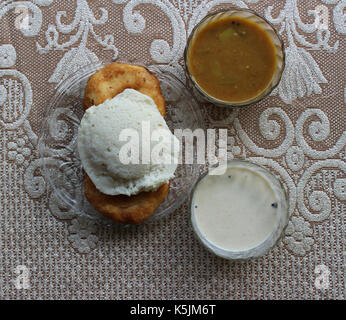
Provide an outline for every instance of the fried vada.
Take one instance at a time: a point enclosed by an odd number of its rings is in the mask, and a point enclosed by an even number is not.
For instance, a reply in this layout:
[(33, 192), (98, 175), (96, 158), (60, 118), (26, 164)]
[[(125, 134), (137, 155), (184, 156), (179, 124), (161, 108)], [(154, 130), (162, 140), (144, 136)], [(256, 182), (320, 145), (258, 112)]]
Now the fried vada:
[(113, 98), (127, 88), (134, 89), (152, 98), (157, 106), (160, 113), (164, 118), (166, 110), (165, 101), (161, 93), (160, 83), (154, 74), (150, 73), (147, 69), (141, 66), (119, 63), (115, 62), (106, 66), (99, 70), (90, 77), (85, 88), (84, 107), (85, 110), (94, 105), (98, 105), (109, 99)]
[[(127, 88), (134, 89), (142, 93), (147, 95), (153, 99), (161, 115), (165, 117), (166, 108), (165, 101), (161, 93), (160, 84), (156, 76), (141, 66), (119, 63), (115, 62), (100, 69), (89, 78), (85, 90), (85, 95), (83, 105), (85, 110), (95, 105), (96, 106), (103, 103), (108, 99), (112, 99)], [(162, 184), (156, 191), (144, 192), (131, 196), (123, 195), (107, 195), (100, 192), (96, 187), (88, 175), (85, 172), (84, 187), (84, 193), (86, 198), (95, 209), (103, 215), (119, 223), (132, 224), (138, 224), (148, 219), (154, 212), (167, 195), (169, 191), (169, 183)]]

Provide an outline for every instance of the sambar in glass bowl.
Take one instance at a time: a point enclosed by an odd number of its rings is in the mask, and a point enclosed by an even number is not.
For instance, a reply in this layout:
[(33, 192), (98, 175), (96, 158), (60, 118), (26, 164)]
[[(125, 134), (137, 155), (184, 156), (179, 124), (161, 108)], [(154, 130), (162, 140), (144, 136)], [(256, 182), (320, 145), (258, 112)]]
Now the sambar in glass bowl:
[(285, 55), (282, 41), (273, 26), (265, 19), (251, 10), (234, 8), (209, 14), (194, 28), (188, 39), (184, 54), (186, 72), (188, 78), (201, 97), (211, 103), (222, 106), (244, 106), (257, 102), (272, 92), (279, 82), (284, 69), (285, 61)]

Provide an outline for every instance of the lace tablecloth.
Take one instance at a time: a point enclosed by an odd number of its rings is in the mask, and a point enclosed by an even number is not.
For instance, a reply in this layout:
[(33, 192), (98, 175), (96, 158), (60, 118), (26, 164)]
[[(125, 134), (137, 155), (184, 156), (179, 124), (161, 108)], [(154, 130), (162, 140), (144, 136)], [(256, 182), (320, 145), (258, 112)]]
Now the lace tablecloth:
[[(41, 0), (21, 1), (1, 0), (0, 5), (0, 233), (0, 299), (292, 299), (345, 299), (344, 263), (346, 179), (345, 82), (345, 0), (285, 0), (281, 1), (239, 0), (92, 0)], [(68, 210), (55, 198), (39, 171), (42, 163), (38, 156), (37, 143), (40, 124), (47, 100), (53, 93), (57, 84), (85, 64), (107, 60), (124, 59), (128, 61), (155, 64), (160, 68), (172, 72), (185, 81), (182, 56), (187, 37), (195, 24), (210, 11), (231, 6), (250, 7), (266, 17), (279, 31), (285, 43), (287, 65), (280, 85), (272, 95), (250, 109), (230, 110), (199, 104), (209, 128), (228, 127), (228, 157), (245, 157), (270, 168), (284, 183), (289, 197), (290, 221), (283, 240), (270, 253), (259, 259), (242, 263), (223, 260), (206, 251), (195, 239), (189, 221), (187, 202), (167, 218), (141, 227), (122, 229), (101, 226)]]

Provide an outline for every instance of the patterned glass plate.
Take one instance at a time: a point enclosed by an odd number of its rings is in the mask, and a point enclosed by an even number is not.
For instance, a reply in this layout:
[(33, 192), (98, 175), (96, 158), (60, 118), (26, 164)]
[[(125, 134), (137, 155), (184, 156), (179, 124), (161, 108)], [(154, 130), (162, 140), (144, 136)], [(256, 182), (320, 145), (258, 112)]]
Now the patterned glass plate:
[[(110, 220), (105, 218), (94, 209), (84, 196), (83, 179), (84, 174), (77, 149), (77, 137), (79, 124), (84, 112), (82, 104), (86, 82), (93, 73), (105, 65), (99, 64), (93, 64), (80, 69), (74, 74), (60, 83), (55, 93), (48, 103), (46, 113), (43, 119), (38, 146), (40, 156), (42, 160), (42, 173), (55, 193), (59, 201), (71, 208), (78, 214), (95, 219), (102, 223), (114, 223)], [(160, 82), (162, 93), (165, 99), (167, 108), (165, 120), (171, 130), (188, 128), (192, 130), (199, 128), (204, 129), (204, 121), (199, 107), (194, 98), (186, 88), (183, 83), (170, 73), (161, 71), (156, 66), (148, 66), (147, 69), (154, 73)], [(147, 222), (152, 221), (167, 215), (175, 210), (185, 201), (198, 177), (202, 168), (194, 160), (194, 164), (179, 164), (171, 184), (169, 194), (157, 209), (154, 214)], [(181, 150), (184, 151), (184, 138)]]

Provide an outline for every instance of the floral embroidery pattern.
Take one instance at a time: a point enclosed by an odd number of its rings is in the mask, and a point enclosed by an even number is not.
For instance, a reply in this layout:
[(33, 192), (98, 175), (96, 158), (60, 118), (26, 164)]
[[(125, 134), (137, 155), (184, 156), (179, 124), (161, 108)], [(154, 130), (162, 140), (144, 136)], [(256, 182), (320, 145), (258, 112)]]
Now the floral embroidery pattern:
[[(268, 6), (265, 12), (266, 18), (275, 25), (281, 25), (280, 34), (286, 32), (288, 40), (288, 45), (286, 49), (286, 66), (280, 83), (277, 90), (273, 93), (278, 92), (280, 97), (284, 102), (289, 103), (298, 98), (302, 98), (307, 95), (309, 97), (312, 93), (321, 94), (322, 90), (320, 84), (324, 84), (328, 82), (323, 75), (318, 65), (313, 58), (310, 53), (307, 52), (305, 48), (296, 46), (296, 41), (301, 45), (314, 50), (318, 50), (322, 48), (329, 51), (336, 51), (339, 44), (338, 40), (332, 48), (328, 43), (331, 32), (327, 29), (322, 31), (319, 27), (317, 13), (313, 23), (307, 24), (303, 23), (300, 17), (297, 0), (286, 0), (284, 8), (275, 19), (271, 14), (274, 6)], [(317, 43), (308, 42), (305, 37), (298, 32), (298, 28), (308, 34), (315, 32), (318, 39)]]
[[(53, 83), (57, 83), (65, 79), (80, 68), (91, 63), (98, 63), (99, 61), (97, 56), (87, 48), (87, 44), (89, 33), (91, 33), (94, 38), (104, 49), (113, 51), (113, 59), (116, 59), (118, 55), (118, 51), (114, 45), (114, 35), (105, 35), (103, 38), (95, 33), (93, 26), (96, 25), (102, 25), (106, 23), (108, 19), (108, 13), (106, 9), (100, 8), (102, 14), (100, 18), (96, 19), (94, 15), (90, 9), (86, 0), (77, 0), (77, 3), (75, 17), (72, 23), (68, 25), (62, 22), (62, 17), (66, 17), (67, 15), (66, 11), (58, 11), (56, 18), (57, 28), (53, 25), (49, 25), (45, 34), (47, 43), (46, 47), (42, 47), (39, 43), (36, 43), (38, 51), (42, 54), (46, 54), (51, 50), (65, 50), (80, 41), (79, 47), (70, 49), (59, 62), (52, 76), (50, 77), (49, 82)], [(69, 41), (59, 44), (59, 32), (66, 34), (72, 33), (77, 28), (78, 28), (77, 32), (72, 36)]]
[(8, 44), (5, 44), (0, 46), (0, 68), (8, 68), (12, 67), (15, 63), (16, 59), (16, 53), (15, 49), (12, 45)]
[(26, 160), (26, 164), (28, 164), (28, 159), (31, 154), (31, 149), (25, 146), (26, 142), (27, 141), (23, 138), (19, 138), (16, 142), (14, 141), (9, 142), (7, 145), (8, 151), (9, 149), (8, 155), (8, 159), (12, 161), (14, 161), (19, 165), (23, 164)]
[(89, 219), (81, 217), (77, 218), (72, 220), (72, 222), (69, 228), (70, 233), (69, 238), (73, 247), (82, 253), (87, 253), (96, 247), (98, 241), (98, 237), (94, 234), (97, 232), (97, 226), (94, 222)]
[(307, 251), (309, 251), (314, 242), (312, 235), (312, 230), (309, 223), (302, 218), (303, 217), (298, 217), (294, 216), (289, 223), (286, 232), (286, 237), (284, 238), (284, 242), (287, 246), (292, 252), (301, 256), (305, 255)]

